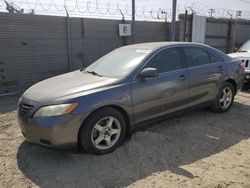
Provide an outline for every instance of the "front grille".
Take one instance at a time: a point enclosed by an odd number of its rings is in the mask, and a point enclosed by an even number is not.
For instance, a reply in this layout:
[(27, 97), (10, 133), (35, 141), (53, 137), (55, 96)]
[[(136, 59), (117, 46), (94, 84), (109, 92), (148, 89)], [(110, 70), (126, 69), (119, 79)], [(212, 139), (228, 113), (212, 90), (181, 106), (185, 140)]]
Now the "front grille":
[(245, 68), (250, 68), (250, 63), (248, 59), (242, 59), (242, 61), (245, 65)]
[(249, 65), (249, 60), (246, 60), (245, 65), (246, 69)]
[(28, 104), (22, 103), (19, 105), (18, 112), (19, 114), (23, 116), (27, 114), (28, 112), (34, 108), (34, 106)]

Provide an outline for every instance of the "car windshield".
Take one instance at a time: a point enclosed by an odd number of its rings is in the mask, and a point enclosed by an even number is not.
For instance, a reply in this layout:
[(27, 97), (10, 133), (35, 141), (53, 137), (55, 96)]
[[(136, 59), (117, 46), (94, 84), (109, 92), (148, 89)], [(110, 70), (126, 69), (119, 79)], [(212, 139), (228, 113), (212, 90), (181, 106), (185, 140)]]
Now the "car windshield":
[(119, 48), (109, 53), (96, 61), (85, 69), (86, 72), (93, 73), (97, 75), (105, 77), (120, 78), (124, 77), (131, 73), (142, 61), (151, 51), (152, 50), (144, 49), (123, 48)]
[(250, 52), (250, 40), (246, 42), (243, 46), (239, 48), (238, 52)]

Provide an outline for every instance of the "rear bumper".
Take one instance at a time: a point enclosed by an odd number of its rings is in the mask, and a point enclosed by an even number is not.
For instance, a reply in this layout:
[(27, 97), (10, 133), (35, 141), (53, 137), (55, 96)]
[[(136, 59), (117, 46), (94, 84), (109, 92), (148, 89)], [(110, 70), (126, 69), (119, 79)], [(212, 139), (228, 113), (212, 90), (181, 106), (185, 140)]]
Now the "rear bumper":
[(24, 136), (27, 141), (31, 142), (50, 147), (61, 148), (65, 149), (70, 148), (76, 148), (78, 140), (78, 132), (81, 125), (82, 124), (81, 117), (79, 116), (68, 114), (69, 115), (50, 117), (28, 118), (18, 115), (18, 122), (22, 132)]

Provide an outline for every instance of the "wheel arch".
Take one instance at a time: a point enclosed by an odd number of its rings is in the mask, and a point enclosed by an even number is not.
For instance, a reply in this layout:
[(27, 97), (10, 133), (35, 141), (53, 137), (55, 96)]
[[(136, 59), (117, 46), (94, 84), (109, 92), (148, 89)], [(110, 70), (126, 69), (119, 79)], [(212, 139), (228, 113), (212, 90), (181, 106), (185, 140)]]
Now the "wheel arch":
[(125, 109), (118, 105), (104, 105), (106, 106), (102, 106), (97, 108), (87, 115), (87, 116), (83, 121), (78, 131), (77, 136), (77, 141), (79, 146), (80, 132), (81, 130), (84, 125), (84, 124), (91, 115), (97, 111), (102, 109), (105, 108), (112, 108), (120, 112), (124, 118), (126, 125), (126, 135), (130, 133), (130, 118), (127, 111)]
[(230, 79), (225, 80), (225, 82), (232, 84), (232, 85), (234, 89), (234, 96), (237, 92), (237, 87), (238, 89), (236, 81), (234, 79), (228, 78)]

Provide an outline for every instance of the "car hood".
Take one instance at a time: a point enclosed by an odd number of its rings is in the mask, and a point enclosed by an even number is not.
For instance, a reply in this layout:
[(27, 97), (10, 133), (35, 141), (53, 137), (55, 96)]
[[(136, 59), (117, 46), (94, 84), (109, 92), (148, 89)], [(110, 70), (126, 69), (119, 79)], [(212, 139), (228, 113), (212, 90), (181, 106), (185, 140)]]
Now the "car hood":
[(118, 80), (114, 78), (101, 77), (83, 72), (78, 70), (73, 72), (68, 73), (53, 77), (40, 82), (32, 86), (23, 94), (23, 98), (24, 98), (38, 102), (42, 104), (52, 103), (56, 103), (60, 98), (64, 98), (64, 99), (68, 97), (70, 100), (70, 96), (80, 93), (85, 93), (83, 92), (103, 87), (112, 85), (113, 84)]
[(230, 57), (235, 58), (250, 58), (250, 53), (248, 52), (236, 52), (234, 53), (228, 54)]

